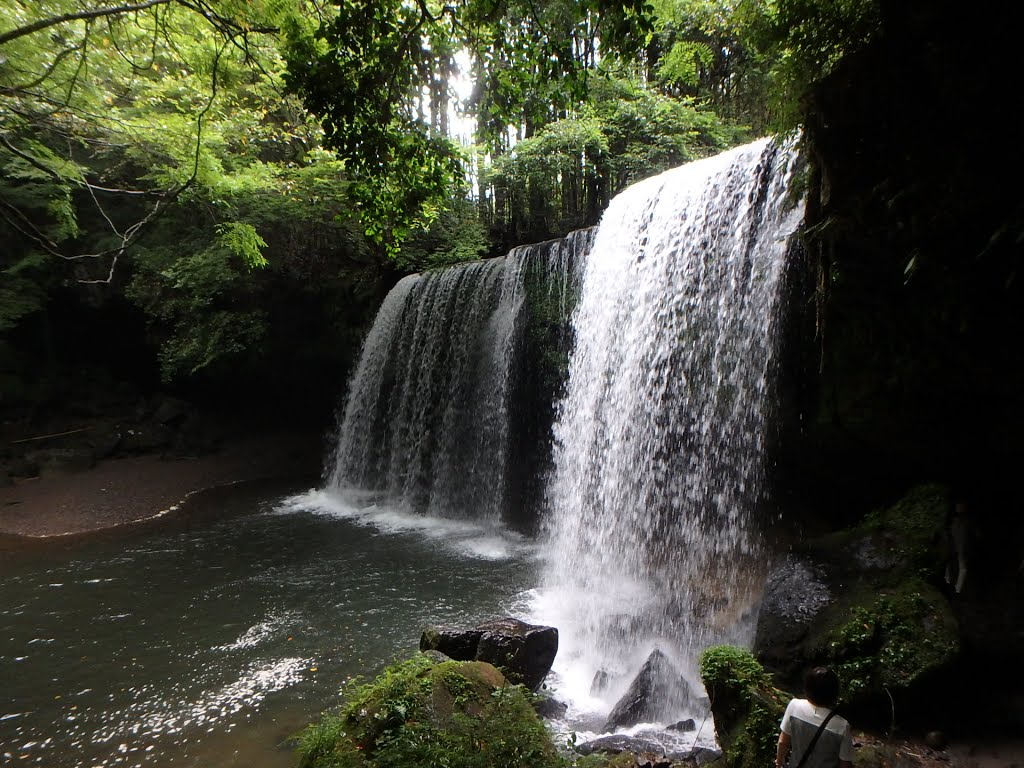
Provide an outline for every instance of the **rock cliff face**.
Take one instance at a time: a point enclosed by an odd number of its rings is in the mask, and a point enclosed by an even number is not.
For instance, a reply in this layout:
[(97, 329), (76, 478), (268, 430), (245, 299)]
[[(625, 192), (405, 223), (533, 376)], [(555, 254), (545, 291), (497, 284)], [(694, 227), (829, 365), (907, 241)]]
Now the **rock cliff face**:
[[(915, 483), (940, 481), (972, 501), (982, 523), (1003, 526), (1002, 506), (1017, 495), (1012, 473), (1024, 417), (1024, 344), (1024, 281), (1018, 276), (1024, 208), (1014, 190), (1024, 168), (1024, 156), (1002, 134), (1002, 126), (1013, 125), (1012, 104), (999, 79), (981, 74), (1011, 70), (1007, 29), (1017, 29), (1009, 8), (984, 14), (952, 13), (947, 7), (922, 0), (882, 2), (883, 32), (868, 48), (842, 62), (812, 92), (805, 121), (806, 150), (812, 161), (805, 256), (791, 306), (806, 308), (795, 320), (785, 371), (789, 415), (780, 486), (797, 497), (828, 501), (830, 515), (849, 523), (868, 508), (892, 501)], [(966, 39), (977, 39), (965, 66), (960, 54)], [(1011, 527), (1019, 536), (1024, 524), (1014, 519)]]
[[(895, 725), (921, 730), (971, 728), (970, 716), (1014, 730), (1024, 727), (1024, 705), (1014, 694), (1021, 678), (1016, 661), (1024, 651), (1024, 609), (1014, 596), (1024, 575), (1011, 563), (1003, 563), (1004, 575), (997, 579), (998, 565), (976, 561), (979, 554), (971, 549), (977, 530), (948, 487), (932, 483), (914, 488), (894, 504), (876, 509), (852, 526), (796, 542), (778, 559), (767, 581), (752, 650), (785, 689), (798, 693), (804, 671), (819, 664), (833, 667), (842, 679), (842, 711), (863, 727), (891, 728)], [(975, 699), (986, 712), (967, 713), (955, 703)]]
[[(842, 62), (811, 93), (805, 125), (806, 147), (813, 165), (803, 261), (794, 267), (793, 323), (783, 370), (784, 405), (776, 490), (791, 541), (807, 541), (774, 574), (765, 604), (774, 618), (760, 628), (758, 653), (787, 679), (813, 657), (841, 665), (889, 710), (888, 692), (905, 702), (896, 719), (913, 714), (917, 702), (932, 713), (955, 697), (982, 690), (980, 681), (995, 676), (1012, 687), (1024, 681), (1018, 665), (1024, 621), (1017, 596), (1024, 581), (1024, 516), (1007, 513), (1018, 508), (1018, 444), (1024, 421), (1024, 281), (1018, 273), (1024, 232), (1024, 207), (1014, 190), (1024, 168), (1024, 155), (1001, 135), (1015, 120), (1002, 80), (982, 74), (1011, 71), (1016, 11), (1008, 7), (982, 15), (919, 0), (882, 0), (883, 32), (868, 48)], [(915, 536), (912, 517), (887, 522), (891, 536), (870, 529), (869, 512), (899, 507), (915, 487), (937, 483), (944, 488), (946, 513), (958, 502), (970, 512), (961, 550), (967, 560), (967, 576), (959, 593), (944, 580), (952, 530), (938, 508), (928, 519), (928, 540)], [(901, 631), (908, 642), (935, 637), (934, 653), (896, 659)], [(1022, 706), (1003, 700), (994, 705), (1002, 722), (1021, 723)], [(965, 40), (985, 41), (971, 48), (966, 67), (961, 57)], [(870, 655), (874, 661), (866, 677), (854, 668)], [(900, 549), (913, 538), (916, 555)], [(929, 702), (927, 690), (943, 694)]]

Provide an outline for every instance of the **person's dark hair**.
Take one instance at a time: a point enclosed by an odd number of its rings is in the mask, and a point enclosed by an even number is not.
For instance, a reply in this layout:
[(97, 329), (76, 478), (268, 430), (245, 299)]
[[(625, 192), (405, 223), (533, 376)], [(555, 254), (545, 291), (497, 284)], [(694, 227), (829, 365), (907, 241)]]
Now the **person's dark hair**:
[(839, 679), (835, 672), (826, 667), (820, 666), (807, 671), (804, 680), (805, 692), (809, 701), (813, 704), (820, 706), (833, 707), (838, 699), (839, 691)]

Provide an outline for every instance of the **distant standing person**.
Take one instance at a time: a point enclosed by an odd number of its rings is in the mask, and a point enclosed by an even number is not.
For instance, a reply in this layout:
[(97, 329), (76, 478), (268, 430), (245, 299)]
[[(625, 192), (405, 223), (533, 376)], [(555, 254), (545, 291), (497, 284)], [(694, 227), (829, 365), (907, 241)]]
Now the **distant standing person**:
[(777, 768), (782, 768), (790, 757), (789, 768), (852, 768), (853, 752), (850, 724), (832, 710), (838, 700), (839, 690), (839, 681), (835, 672), (825, 667), (815, 667), (805, 674), (804, 683), (806, 699), (792, 699), (787, 706), (781, 725), (775, 764)]

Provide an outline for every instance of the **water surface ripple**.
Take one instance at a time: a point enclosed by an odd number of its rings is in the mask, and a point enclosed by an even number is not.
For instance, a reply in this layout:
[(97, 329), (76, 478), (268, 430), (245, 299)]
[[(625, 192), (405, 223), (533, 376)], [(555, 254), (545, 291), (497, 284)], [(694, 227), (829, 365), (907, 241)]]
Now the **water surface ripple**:
[(348, 500), (318, 491), (284, 498), (252, 498), (241, 492), (226, 505), (249, 505), (251, 514), (225, 509), (221, 520), (190, 528), (37, 550), (29, 555), (0, 553), (0, 678), (0, 764), (74, 768), (100, 766), (246, 766), (272, 768), (296, 764), (286, 739), (337, 701), (339, 686), (354, 675), (372, 675), (386, 662), (415, 651), (422, 628), (434, 622), (470, 623), (519, 610), (520, 593), (534, 584), (534, 559), (527, 544), (503, 530), (420, 517), (408, 518), (365, 499)]

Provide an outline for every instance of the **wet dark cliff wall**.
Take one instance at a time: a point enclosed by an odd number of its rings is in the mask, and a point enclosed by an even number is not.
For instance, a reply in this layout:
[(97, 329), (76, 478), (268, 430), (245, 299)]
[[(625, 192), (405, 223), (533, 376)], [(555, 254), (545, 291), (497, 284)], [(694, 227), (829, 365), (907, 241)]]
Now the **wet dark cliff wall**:
[[(1024, 196), (1018, 191), (1024, 155), (1017, 146), (1011, 36), (1016, 11), (895, 0), (883, 3), (883, 33), (869, 47), (846, 60), (813, 91), (807, 104), (806, 138), (813, 169), (801, 277), (794, 281), (794, 344), (790, 344), (791, 411), (779, 481), (794, 504), (820, 508), (824, 502), (838, 523), (922, 480), (948, 483), (988, 526), (999, 524), (1009, 509), (1019, 508), (1016, 469), (1024, 417), (1024, 304), (1020, 271), (1024, 223)], [(1005, 520), (1017, 531), (1024, 529), (1014, 516)]]
[[(820, 542), (841, 540), (886, 509), (903, 509), (924, 483), (938, 483), (944, 502), (918, 516), (931, 534), (922, 546), (932, 565), (918, 571), (935, 597), (934, 607), (948, 612), (956, 624), (957, 655), (895, 710), (902, 724), (920, 715), (920, 725), (1018, 732), (1024, 717), (1020, 664), (1024, 626), (1019, 597), (1024, 580), (1024, 520), (1020, 475), (1024, 421), (1024, 197), (1019, 188), (1024, 165), (1016, 103), (1019, 12), (1009, 5), (884, 0), (882, 34), (816, 86), (806, 102), (805, 132), (809, 195), (808, 217), (790, 273), (790, 322), (780, 386), (784, 405), (776, 491), (784, 546), (816, 563), (843, 560)], [(958, 501), (967, 504), (967, 579), (960, 593), (945, 581), (943, 564), (950, 555), (951, 529), (943, 521)], [(866, 594), (893, 594), (917, 586), (886, 564), (887, 585), (870, 593), (870, 569), (859, 561), (842, 577), (847, 601), (860, 589)], [(911, 520), (902, 518), (878, 550), (899, 561), (897, 540), (916, 530)], [(954, 718), (943, 713), (952, 701), (984, 701), (975, 722), (954, 706)], [(876, 700), (875, 715), (890, 713), (888, 696)]]

